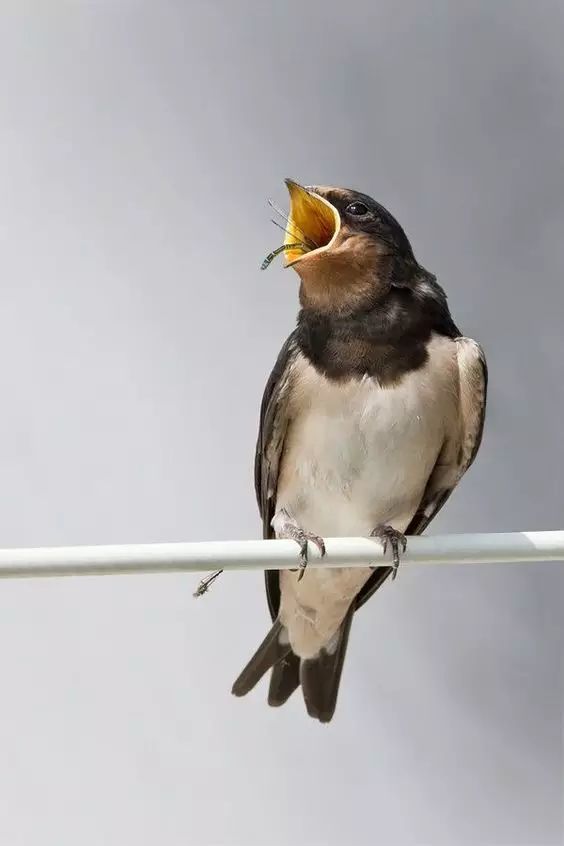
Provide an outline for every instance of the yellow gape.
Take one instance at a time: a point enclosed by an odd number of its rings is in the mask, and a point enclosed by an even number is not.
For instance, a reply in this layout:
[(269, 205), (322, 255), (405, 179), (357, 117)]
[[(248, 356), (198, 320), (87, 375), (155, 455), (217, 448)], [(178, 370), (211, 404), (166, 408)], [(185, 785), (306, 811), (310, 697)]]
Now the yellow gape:
[(340, 230), (341, 222), (339, 213), (333, 205), (320, 196), (309, 191), (305, 188), (287, 178), (286, 182), (290, 195), (290, 212), (285, 242), (286, 267), (290, 266), (300, 259), (305, 254), (330, 247)]

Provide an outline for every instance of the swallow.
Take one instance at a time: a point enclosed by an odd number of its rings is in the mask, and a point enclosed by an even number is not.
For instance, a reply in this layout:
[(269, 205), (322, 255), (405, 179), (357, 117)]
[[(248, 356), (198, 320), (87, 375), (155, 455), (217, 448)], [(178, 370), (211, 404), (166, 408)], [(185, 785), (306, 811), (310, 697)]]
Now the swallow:
[[(233, 695), (244, 696), (271, 669), (268, 704), (280, 707), (300, 685), (309, 716), (328, 723), (334, 714), (353, 614), (396, 572), (408, 537), (425, 531), (474, 460), (482, 440), (487, 396), (487, 364), (481, 345), (461, 333), (451, 317), (445, 293), (435, 277), (418, 263), (404, 229), (384, 207), (365, 194), (334, 187), (306, 187), (286, 179), (291, 201), (283, 248), (286, 264), (299, 275), (299, 310), (296, 327), (284, 344), (263, 393), (255, 460), (255, 488), (265, 538), (292, 538), (299, 545), (300, 565), (295, 570), (265, 571), (266, 593), (273, 627), (232, 686)], [(307, 568), (308, 543), (314, 543), (324, 555), (323, 537), (372, 536), (391, 550), (390, 564), (360, 568)]]

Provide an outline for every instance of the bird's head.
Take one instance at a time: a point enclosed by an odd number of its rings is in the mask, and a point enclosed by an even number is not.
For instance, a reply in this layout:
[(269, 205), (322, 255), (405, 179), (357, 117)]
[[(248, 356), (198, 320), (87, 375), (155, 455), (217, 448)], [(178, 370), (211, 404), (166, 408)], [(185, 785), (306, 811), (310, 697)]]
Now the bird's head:
[(303, 186), (287, 178), (286, 183), (290, 196), (290, 210), (287, 220), (284, 248), (286, 267), (292, 267), (301, 279), (300, 299), (303, 307), (326, 313), (349, 313), (374, 307), (385, 299), (391, 288), (409, 286), (420, 270), (407, 237), (401, 226), (386, 209), (367, 195), (351, 190), (333, 187)]

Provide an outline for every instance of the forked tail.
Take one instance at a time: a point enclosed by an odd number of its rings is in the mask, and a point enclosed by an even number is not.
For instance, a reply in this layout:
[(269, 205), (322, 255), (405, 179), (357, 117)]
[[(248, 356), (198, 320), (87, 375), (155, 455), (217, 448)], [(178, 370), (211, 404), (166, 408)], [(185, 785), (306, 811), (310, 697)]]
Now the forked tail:
[(272, 672), (269, 690), (268, 703), (273, 706), (279, 706), (286, 702), (295, 689), (301, 684), (308, 715), (323, 722), (329, 722), (335, 711), (342, 670), (355, 605), (351, 605), (336, 635), (333, 639), (328, 649), (322, 648), (315, 658), (301, 659), (291, 650), (286, 630), (277, 618), (266, 637), (234, 683), (232, 693), (239, 697), (247, 694), (271, 667)]

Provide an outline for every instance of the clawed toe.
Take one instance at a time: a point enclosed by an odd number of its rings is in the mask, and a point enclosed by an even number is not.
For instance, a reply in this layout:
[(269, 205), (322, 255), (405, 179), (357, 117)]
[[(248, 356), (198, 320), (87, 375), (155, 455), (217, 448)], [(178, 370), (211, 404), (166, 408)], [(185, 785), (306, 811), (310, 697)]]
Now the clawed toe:
[(388, 525), (382, 525), (377, 527), (371, 532), (371, 536), (379, 539), (386, 554), (389, 545), (392, 551), (392, 580), (395, 580), (400, 562), (400, 546), (403, 554), (406, 550), (407, 546), (407, 539), (405, 535)]
[(326, 550), (324, 540), (314, 533), (303, 530), (286, 509), (282, 508), (277, 513), (273, 519), (272, 524), (278, 538), (282, 538), (294, 540), (299, 546), (299, 550), (300, 560), (298, 580), (301, 580), (308, 563), (308, 542), (313, 542), (318, 549), (322, 557), (326, 554)]
[(316, 545), (322, 557), (325, 556), (326, 552), (325, 544), (322, 538), (312, 533), (303, 531), (300, 530), (300, 537), (295, 538), (300, 546), (300, 571), (298, 577), (298, 581), (301, 581), (304, 575), (308, 562), (308, 542), (310, 541)]

